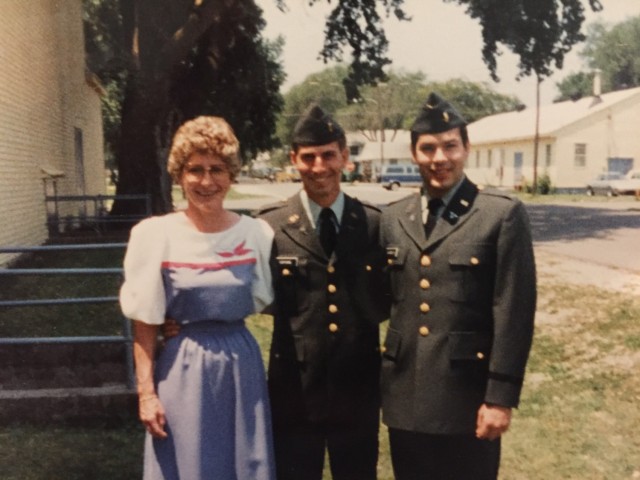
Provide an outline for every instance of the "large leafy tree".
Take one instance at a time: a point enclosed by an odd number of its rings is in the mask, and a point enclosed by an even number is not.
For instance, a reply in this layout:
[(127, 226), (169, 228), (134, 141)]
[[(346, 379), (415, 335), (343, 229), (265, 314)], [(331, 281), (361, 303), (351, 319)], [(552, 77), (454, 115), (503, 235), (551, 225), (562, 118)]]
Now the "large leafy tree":
[(598, 0), (536, 0), (444, 0), (467, 6), (467, 11), (470, 16), (479, 20), (482, 26), (483, 44), (483, 59), (493, 78), (497, 81), (497, 57), (500, 53), (498, 45), (504, 45), (519, 57), (519, 78), (534, 75), (537, 80), (536, 105), (536, 116), (533, 169), (533, 191), (537, 191), (537, 173), (539, 134), (540, 83), (553, 73), (554, 68), (562, 68), (565, 55), (578, 43), (586, 39), (581, 29), (585, 19), (583, 3), (588, 3), (593, 10), (599, 10), (603, 7)]
[[(120, 148), (116, 156), (120, 176), (117, 193), (148, 193), (152, 195), (155, 213), (167, 211), (171, 206), (167, 179), (163, 168), (170, 135), (184, 115), (175, 105), (189, 103), (180, 98), (176, 103), (174, 95), (186, 94), (180, 88), (198, 80), (189, 76), (192, 68), (206, 66), (225, 74), (219, 66), (234, 64), (222, 61), (239, 44), (259, 46), (261, 21), (260, 12), (251, 0), (119, 0), (117, 10), (122, 23), (122, 51), (125, 55), (126, 75), (119, 80), (124, 83), (119, 142)], [(601, 8), (598, 0), (443, 0), (467, 6), (467, 14), (481, 22), (483, 34), (482, 56), (493, 77), (497, 79), (497, 59), (500, 44), (505, 46), (520, 57), (520, 76), (535, 74), (540, 81), (550, 74), (554, 66), (560, 68), (565, 55), (575, 43), (585, 39), (580, 30), (584, 19), (584, 4), (588, 3), (593, 10)], [(361, 97), (358, 87), (364, 84), (373, 84), (386, 78), (384, 67), (390, 63), (382, 21), (385, 16), (408, 19), (402, 8), (405, 0), (327, 0), (335, 6), (326, 21), (325, 43), (320, 55), (326, 60), (342, 60), (345, 50), (351, 54), (349, 70), (343, 84), (348, 100), (355, 100)], [(233, 126), (241, 131), (260, 132), (260, 127), (249, 121), (247, 125)], [(266, 102), (272, 109), (263, 113), (267, 116), (277, 114), (277, 103)], [(250, 67), (240, 68), (236, 75), (247, 73)], [(283, 8), (286, 0), (273, 0)], [(268, 135), (268, 118), (263, 134)], [(321, 0), (307, 0), (312, 5)], [(114, 209), (127, 210), (117, 204)], [(233, 54), (243, 58), (236, 49)], [(95, 3), (99, 0), (84, 0)]]
[(640, 16), (629, 19), (616, 25), (609, 29), (602, 23), (595, 23), (588, 32), (586, 45), (581, 54), (590, 69), (601, 69), (603, 87), (604, 91), (613, 91), (640, 85)]
[[(259, 33), (264, 25), (261, 10), (250, 0), (85, 0), (85, 28), (91, 67), (105, 82), (108, 94), (104, 103), (106, 134), (119, 174), (116, 193), (121, 194), (145, 193), (151, 195), (153, 211), (160, 214), (171, 209), (170, 182), (165, 167), (168, 150), (173, 133), (182, 121), (202, 114), (219, 115), (225, 117), (235, 129), (244, 151), (249, 154), (273, 146), (276, 115), (283, 106), (279, 88), (285, 78), (278, 60), (282, 41), (265, 42)], [(142, 203), (123, 201), (114, 203), (113, 214), (134, 213), (142, 208)]]
[(579, 72), (575, 73), (572, 73), (559, 82), (555, 83), (560, 94), (554, 98), (554, 102), (559, 102), (569, 100), (577, 100), (592, 93), (593, 78), (593, 74), (585, 72)]
[(335, 66), (311, 75), (298, 85), (293, 86), (285, 96), (285, 108), (278, 122), (278, 135), (285, 149), (289, 144), (291, 132), (302, 111), (311, 103), (316, 103), (335, 115), (346, 130), (360, 131), (372, 141), (379, 141), (379, 135), (386, 130), (408, 129), (429, 92), (436, 91), (452, 101), (468, 121), (472, 122), (482, 117), (519, 108), (522, 104), (517, 97), (497, 93), (488, 84), (456, 79), (440, 82), (429, 82), (423, 72), (396, 72), (392, 70), (386, 74), (386, 81), (360, 87), (357, 101), (348, 101), (341, 86), (348, 74), (348, 69), (344, 66)]
[(606, 92), (640, 86), (640, 15), (626, 20), (611, 27), (601, 22), (591, 25), (587, 32), (587, 37), (584, 48), (580, 54), (590, 72), (583, 72), (572, 73), (556, 84), (560, 93), (556, 101), (579, 98), (591, 94), (593, 82), (593, 70), (600, 70), (602, 82), (602, 91)]

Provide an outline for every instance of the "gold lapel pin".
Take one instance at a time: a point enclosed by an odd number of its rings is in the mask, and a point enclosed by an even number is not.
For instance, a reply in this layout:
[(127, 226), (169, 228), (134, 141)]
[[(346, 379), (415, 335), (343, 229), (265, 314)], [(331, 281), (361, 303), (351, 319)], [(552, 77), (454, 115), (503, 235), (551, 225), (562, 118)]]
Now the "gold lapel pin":
[(293, 214), (288, 218), (288, 222), (291, 224), (296, 223), (299, 219), (300, 218), (299, 215), (295, 214)]
[(461, 199), (460, 202), (464, 207), (468, 207), (469, 206), (469, 202), (467, 200), (463, 199)]

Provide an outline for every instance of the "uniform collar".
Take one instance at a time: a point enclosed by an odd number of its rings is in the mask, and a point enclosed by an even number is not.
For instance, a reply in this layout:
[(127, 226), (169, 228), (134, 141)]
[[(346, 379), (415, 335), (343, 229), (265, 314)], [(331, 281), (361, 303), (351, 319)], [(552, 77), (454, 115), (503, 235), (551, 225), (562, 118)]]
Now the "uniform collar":
[[(319, 216), (323, 208), (315, 202), (309, 198), (307, 193), (303, 188), (300, 192), (300, 198), (303, 208), (309, 219), (313, 228), (315, 229), (317, 225)], [(340, 191), (337, 198), (330, 207), (333, 211), (339, 228), (340, 225), (345, 204), (345, 197), (344, 192)]]
[[(450, 189), (441, 199), (443, 203), (438, 212), (438, 217), (444, 211), (452, 199), (456, 194), (465, 180), (467, 176), (463, 175), (459, 182)], [(423, 223), (426, 223), (428, 215), (428, 202), (431, 198), (428, 193), (426, 188), (423, 187), (421, 190), (421, 209), (422, 219)]]

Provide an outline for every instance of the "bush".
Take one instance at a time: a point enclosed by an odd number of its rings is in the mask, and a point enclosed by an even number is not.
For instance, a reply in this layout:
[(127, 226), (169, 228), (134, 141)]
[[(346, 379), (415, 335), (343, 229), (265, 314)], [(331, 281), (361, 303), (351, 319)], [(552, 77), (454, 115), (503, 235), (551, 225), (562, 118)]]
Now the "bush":
[[(552, 184), (549, 174), (545, 173), (538, 177), (535, 193), (539, 194), (546, 195), (554, 193), (555, 189)], [(525, 182), (524, 188), (527, 193), (534, 193), (532, 184)]]

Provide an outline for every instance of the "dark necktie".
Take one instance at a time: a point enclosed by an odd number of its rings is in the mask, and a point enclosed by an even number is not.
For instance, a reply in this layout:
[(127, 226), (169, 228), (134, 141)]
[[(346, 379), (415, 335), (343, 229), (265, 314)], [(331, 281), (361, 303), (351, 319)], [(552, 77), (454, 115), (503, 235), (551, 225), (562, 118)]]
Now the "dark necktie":
[(436, 224), (438, 216), (438, 210), (444, 205), (443, 201), (439, 198), (433, 198), (428, 201), (428, 211), (429, 211), (426, 224), (425, 225), (425, 230), (426, 238), (428, 238), (432, 232)]
[(320, 232), (319, 232), (321, 244), (327, 256), (331, 255), (335, 248), (337, 238), (337, 234), (334, 219), (334, 212), (329, 208), (323, 208), (320, 214), (319, 220)]

